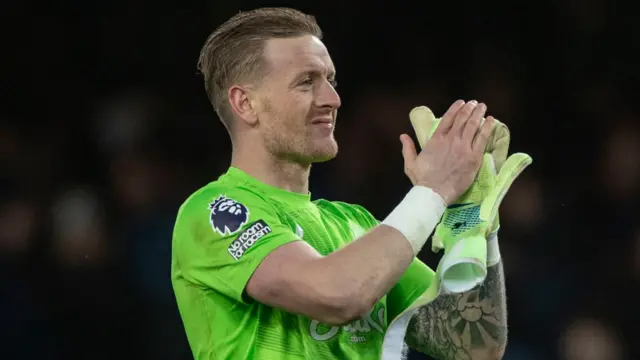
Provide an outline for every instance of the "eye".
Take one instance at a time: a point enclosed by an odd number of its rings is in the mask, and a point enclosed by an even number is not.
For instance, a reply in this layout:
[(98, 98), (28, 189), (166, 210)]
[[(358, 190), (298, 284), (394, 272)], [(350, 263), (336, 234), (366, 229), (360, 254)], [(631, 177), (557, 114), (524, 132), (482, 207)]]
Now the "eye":
[(308, 78), (303, 79), (300, 83), (300, 85), (308, 86), (313, 85), (313, 81), (310, 77)]
[(328, 79), (329, 84), (330, 83), (333, 88), (337, 88), (338, 84), (337, 80), (333, 79)]

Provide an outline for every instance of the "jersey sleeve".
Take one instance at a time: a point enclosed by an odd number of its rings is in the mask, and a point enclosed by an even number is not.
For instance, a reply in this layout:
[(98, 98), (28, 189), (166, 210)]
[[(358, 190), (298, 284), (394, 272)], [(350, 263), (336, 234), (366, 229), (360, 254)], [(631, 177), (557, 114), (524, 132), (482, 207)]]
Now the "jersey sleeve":
[(260, 195), (247, 189), (235, 188), (222, 190), (207, 190), (187, 200), (179, 212), (173, 235), (173, 256), (180, 276), (193, 285), (212, 289), (237, 301), (245, 303), (249, 301), (244, 295), (245, 287), (251, 276), (266, 256), (278, 247), (291, 242), (301, 240), (290, 226), (283, 222), (278, 214), (277, 209)]
[(431, 284), (435, 275), (434, 271), (416, 257), (403, 275), (399, 281), (390, 291), (387, 295), (388, 318), (389, 322), (407, 308), (427, 290)]

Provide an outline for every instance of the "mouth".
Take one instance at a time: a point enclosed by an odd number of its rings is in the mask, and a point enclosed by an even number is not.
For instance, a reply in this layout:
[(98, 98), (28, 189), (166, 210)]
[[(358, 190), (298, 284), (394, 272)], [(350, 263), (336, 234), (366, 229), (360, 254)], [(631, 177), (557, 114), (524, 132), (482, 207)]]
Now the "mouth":
[(311, 125), (315, 128), (320, 129), (324, 132), (327, 131), (332, 134), (334, 127), (334, 123), (333, 119), (329, 118), (317, 118), (319, 119), (314, 119), (311, 123)]
[(334, 121), (333, 122), (333, 118), (327, 117), (321, 117), (323, 118), (318, 118), (314, 119), (311, 123), (314, 125), (333, 125)]

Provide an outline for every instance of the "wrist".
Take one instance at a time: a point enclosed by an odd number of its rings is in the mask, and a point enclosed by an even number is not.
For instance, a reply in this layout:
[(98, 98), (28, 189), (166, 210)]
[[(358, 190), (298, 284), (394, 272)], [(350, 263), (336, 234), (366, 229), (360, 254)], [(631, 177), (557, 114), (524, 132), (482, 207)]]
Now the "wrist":
[(416, 183), (414, 187), (428, 188), (429, 189), (439, 196), (443, 203), (447, 206), (453, 203), (455, 200), (454, 196), (450, 195), (453, 191), (447, 191), (448, 189), (437, 188), (429, 185), (430, 184), (424, 183)]
[(394, 228), (404, 235), (406, 239), (411, 245), (415, 256), (421, 250), (430, 235), (440, 220), (447, 206), (443, 198), (432, 189), (424, 186), (416, 185), (411, 189), (400, 203), (387, 217), (382, 223), (383, 224)]
[(501, 261), (501, 256), (499, 248), (498, 241), (497, 231), (491, 233), (487, 238), (487, 257), (486, 262), (488, 268), (497, 264)]

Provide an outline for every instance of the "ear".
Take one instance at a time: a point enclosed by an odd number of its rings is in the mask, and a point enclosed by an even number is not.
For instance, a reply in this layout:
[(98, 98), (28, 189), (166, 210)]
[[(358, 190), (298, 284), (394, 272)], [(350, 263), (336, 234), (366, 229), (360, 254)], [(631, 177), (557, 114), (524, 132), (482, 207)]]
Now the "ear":
[(257, 113), (252, 100), (250, 97), (249, 90), (245, 87), (238, 85), (234, 85), (229, 88), (228, 93), (228, 100), (233, 111), (238, 118), (250, 125), (255, 125), (257, 122)]

